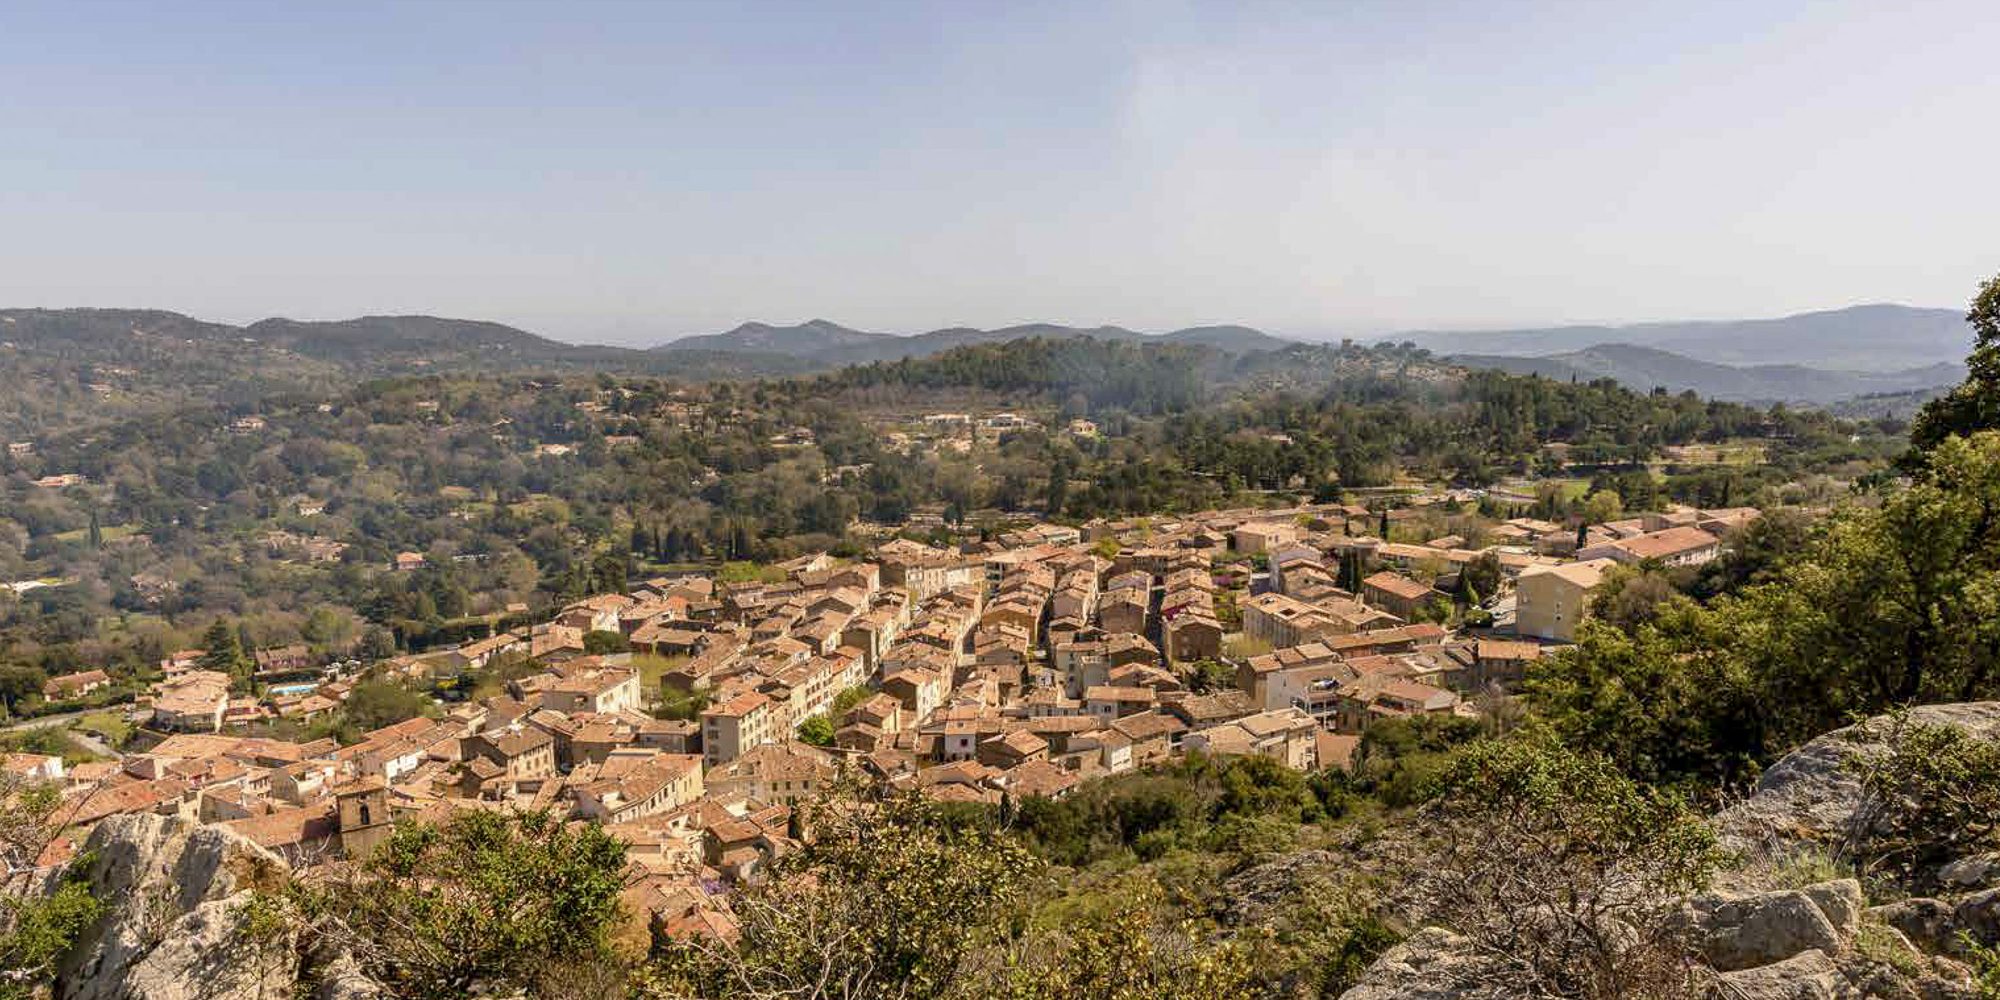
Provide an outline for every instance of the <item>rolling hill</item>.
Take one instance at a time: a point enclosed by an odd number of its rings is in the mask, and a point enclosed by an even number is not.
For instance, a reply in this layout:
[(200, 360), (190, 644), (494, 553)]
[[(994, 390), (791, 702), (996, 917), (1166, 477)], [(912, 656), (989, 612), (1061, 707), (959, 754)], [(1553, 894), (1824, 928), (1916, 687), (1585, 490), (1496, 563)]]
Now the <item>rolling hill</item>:
[(781, 326), (752, 322), (720, 334), (685, 337), (653, 348), (653, 353), (672, 354), (693, 350), (772, 353), (810, 360), (826, 367), (932, 356), (955, 348), (1033, 338), (1061, 340), (1080, 337), (1106, 341), (1197, 345), (1232, 354), (1280, 349), (1294, 342), (1243, 326), (1195, 327), (1154, 335), (1115, 326), (1079, 327), (1040, 323), (990, 329), (951, 327), (905, 336), (858, 331), (822, 319), (792, 326)]
[(1943, 363), (1960, 363), (1970, 351), (1972, 336), (1960, 310), (1872, 304), (1760, 320), (1648, 323), (1623, 326), (1577, 326), (1486, 331), (1416, 331), (1393, 336), (1445, 354), (1540, 357), (1608, 344), (1639, 345), (1702, 361), (1735, 366), (1797, 364), (1825, 370), (1891, 373)]
[(1860, 396), (1921, 391), (1957, 383), (1966, 375), (1963, 364), (1940, 363), (1894, 371), (1844, 371), (1789, 364), (1735, 366), (1706, 361), (1655, 348), (1621, 343), (1593, 345), (1580, 350), (1535, 357), (1459, 354), (1450, 359), (1467, 367), (1490, 368), (1521, 374), (1533, 373), (1558, 380), (1608, 378), (1642, 392), (1659, 386), (1674, 392), (1691, 390), (1705, 397), (1742, 402), (1791, 402), (1823, 405)]

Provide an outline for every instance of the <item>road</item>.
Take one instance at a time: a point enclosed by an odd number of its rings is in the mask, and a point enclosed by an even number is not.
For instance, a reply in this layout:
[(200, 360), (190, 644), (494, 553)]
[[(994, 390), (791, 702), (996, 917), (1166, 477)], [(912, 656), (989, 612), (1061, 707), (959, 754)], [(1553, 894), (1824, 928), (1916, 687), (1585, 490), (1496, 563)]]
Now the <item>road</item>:
[[(45, 716), (0, 726), (0, 732), (12, 732), (66, 726), (87, 715), (104, 709), (93, 709)], [(90, 752), (110, 760), (122, 759), (122, 754), (95, 736), (81, 731), (71, 730), (68, 735), (71, 739)]]

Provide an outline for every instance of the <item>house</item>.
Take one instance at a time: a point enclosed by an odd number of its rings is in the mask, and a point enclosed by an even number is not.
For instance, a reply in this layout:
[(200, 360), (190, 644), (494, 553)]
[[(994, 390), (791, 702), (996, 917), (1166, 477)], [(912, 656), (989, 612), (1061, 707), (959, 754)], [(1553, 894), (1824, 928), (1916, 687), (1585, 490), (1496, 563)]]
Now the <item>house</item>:
[(253, 654), (257, 674), (264, 675), (298, 672), (311, 669), (313, 662), (310, 650), (304, 644), (294, 644), (286, 646), (258, 649)]
[(789, 727), (789, 720), (778, 705), (761, 692), (750, 690), (735, 696), (723, 704), (712, 706), (701, 713), (702, 744), (705, 763), (712, 768), (733, 761), (753, 747), (781, 738)]
[(1369, 576), (1361, 581), (1361, 596), (1364, 602), (1406, 620), (1413, 619), (1437, 594), (1431, 587), (1395, 572), (1383, 571)]
[(540, 703), (543, 707), (564, 713), (611, 714), (626, 711), (638, 711), (642, 706), (640, 682), (637, 671), (617, 668), (573, 670), (540, 691)]
[(1251, 715), (1220, 726), (1187, 734), (1184, 743), (1187, 750), (1217, 756), (1239, 756), (1260, 755), (1272, 758), (1294, 769), (1305, 770), (1312, 768), (1320, 726), (1303, 712), (1293, 708), (1285, 708)]
[(50, 700), (66, 700), (80, 697), (109, 686), (112, 681), (103, 670), (93, 669), (51, 677), (43, 686), (43, 696)]
[(7, 753), (0, 756), (0, 764), (8, 774), (19, 780), (30, 781), (61, 782), (66, 774), (62, 757), (27, 753)]
[(1388, 672), (1364, 674), (1340, 689), (1341, 701), (1336, 731), (1352, 734), (1364, 733), (1378, 719), (1433, 714), (1449, 714), (1459, 706), (1459, 698), (1452, 692)]
[(1542, 649), (1539, 644), (1532, 642), (1480, 639), (1474, 643), (1473, 668), (1467, 680), (1467, 686), (1475, 691), (1491, 686), (1511, 688), (1523, 681), (1529, 664), (1540, 658)]
[(1171, 662), (1184, 663), (1220, 658), (1224, 631), (1219, 621), (1211, 615), (1203, 613), (1178, 616), (1166, 622), (1163, 628), (1166, 656)]
[(516, 725), (505, 729), (466, 737), (463, 742), (466, 770), (460, 787), (473, 797), (491, 797), (504, 794), (523, 783), (541, 782), (556, 775), (555, 740), (551, 735), (537, 728)]
[(392, 568), (397, 571), (408, 572), (423, 569), (427, 563), (426, 557), (420, 553), (406, 551), (397, 554), (393, 559)]
[(1157, 691), (1146, 687), (1125, 687), (1106, 685), (1097, 685), (1086, 688), (1083, 698), (1087, 713), (1097, 717), (1107, 724), (1122, 717), (1152, 710), (1158, 703)]
[(154, 685), (152, 727), (166, 731), (215, 732), (221, 729), (229, 701), (230, 678), (226, 674), (205, 670), (190, 670)]
[(706, 777), (708, 798), (725, 801), (744, 799), (791, 805), (810, 800), (837, 776), (838, 771), (826, 751), (794, 741), (766, 743), (749, 749), (735, 759), (712, 769)]
[(1034, 798), (1061, 799), (1082, 782), (1082, 777), (1046, 760), (1033, 759), (1008, 769), (997, 780), (1011, 796), (1018, 800)]
[(1577, 557), (1584, 560), (1605, 558), (1628, 565), (1651, 561), (1670, 566), (1698, 565), (1714, 559), (1720, 552), (1721, 540), (1717, 535), (1690, 524), (1591, 545), (1577, 551)]
[(1550, 566), (1539, 566), (1523, 571), (1516, 583), (1516, 632), (1520, 635), (1564, 642), (1574, 641), (1578, 624), (1587, 612), (1591, 594), (1601, 582), (1606, 572), (1619, 563), (1613, 559), (1601, 558)]
[(1262, 553), (1292, 543), (1300, 537), (1300, 530), (1297, 525), (1289, 522), (1246, 522), (1236, 527), (1231, 534), (1231, 542), (1236, 551), (1248, 554)]
[(1190, 730), (1201, 730), (1224, 724), (1257, 713), (1260, 707), (1247, 692), (1234, 689), (1224, 689), (1209, 694), (1176, 696), (1163, 705), (1163, 710), (1182, 720)]
[(1144, 587), (1121, 587), (1107, 591), (1100, 597), (1097, 610), (1099, 622), (1104, 631), (1112, 633), (1143, 633), (1147, 624), (1150, 593), (1150, 578)]
[(599, 767), (593, 779), (571, 787), (578, 816), (606, 823), (628, 822), (681, 808), (701, 798), (704, 792), (702, 758), (692, 755), (627, 751), (613, 754)]
[(1283, 594), (1263, 593), (1241, 603), (1245, 634), (1276, 648), (1285, 648), (1328, 637), (1405, 624), (1404, 619), (1346, 598), (1330, 597), (1309, 603)]

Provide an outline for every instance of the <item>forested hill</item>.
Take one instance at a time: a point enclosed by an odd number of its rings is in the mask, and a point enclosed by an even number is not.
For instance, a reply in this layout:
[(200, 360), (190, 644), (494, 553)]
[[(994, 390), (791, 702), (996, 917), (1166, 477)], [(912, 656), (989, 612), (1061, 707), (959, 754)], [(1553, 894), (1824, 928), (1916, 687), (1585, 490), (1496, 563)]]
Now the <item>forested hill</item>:
[(1158, 334), (1147, 334), (1117, 326), (1075, 327), (1046, 322), (990, 329), (952, 327), (906, 336), (858, 331), (820, 318), (792, 327), (750, 322), (722, 334), (687, 337), (654, 348), (656, 352), (673, 354), (696, 350), (742, 353), (777, 353), (808, 360), (826, 369), (849, 364), (926, 358), (959, 348), (1030, 339), (1082, 339), (1152, 345), (1199, 346), (1235, 354), (1282, 349), (1293, 342), (1244, 326), (1226, 325), (1194, 327)]
[(0, 439), (22, 442), (49, 433), (164, 412), (189, 404), (246, 405), (270, 396), (302, 392), (336, 395), (363, 379), (430, 372), (509, 371), (567, 372), (599, 371), (701, 378), (735, 378), (806, 371), (813, 364), (787, 355), (690, 350), (667, 355), (624, 348), (568, 345), (501, 324), (423, 316), (378, 316), (327, 323), (272, 319), (240, 327), (158, 310), (106, 309), (0, 309)]

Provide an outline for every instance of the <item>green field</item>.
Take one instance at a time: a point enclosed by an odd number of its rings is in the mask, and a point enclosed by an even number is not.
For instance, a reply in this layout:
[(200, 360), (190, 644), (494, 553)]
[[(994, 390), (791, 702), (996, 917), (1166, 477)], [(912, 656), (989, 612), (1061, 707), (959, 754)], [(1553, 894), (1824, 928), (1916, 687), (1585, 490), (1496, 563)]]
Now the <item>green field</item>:
[[(126, 538), (139, 533), (138, 525), (127, 524), (101, 526), (100, 531), (101, 540), (107, 543)], [(81, 528), (55, 534), (53, 537), (60, 542), (81, 542), (87, 540), (88, 528)]]
[(85, 716), (75, 722), (72, 728), (97, 735), (114, 747), (120, 746), (131, 733), (133, 727), (118, 714), (113, 712), (96, 712)]

